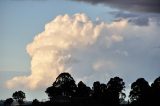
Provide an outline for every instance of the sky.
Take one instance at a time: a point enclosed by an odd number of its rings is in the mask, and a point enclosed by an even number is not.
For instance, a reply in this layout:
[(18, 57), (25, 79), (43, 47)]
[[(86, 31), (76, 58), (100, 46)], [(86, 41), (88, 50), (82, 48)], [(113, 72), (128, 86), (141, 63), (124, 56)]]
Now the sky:
[(37, 97), (40, 101), (49, 99), (45, 93), (45, 89), (50, 86), (61, 72), (69, 72), (74, 78), (77, 84), (81, 80), (91, 87), (93, 82), (98, 80), (103, 83), (107, 83), (110, 78), (117, 76), (122, 77), (126, 84), (126, 90), (128, 91), (131, 83), (135, 81), (137, 78), (144, 77), (151, 84), (160, 74), (160, 41), (160, 29), (160, 2), (157, 0), (148, 1), (150, 0), (135, 0), (134, 2), (131, 0), (112, 0), (114, 1), (106, 0), (4, 0), (0, 2), (0, 93), (1, 91), (0, 99), (5, 99), (12, 96), (13, 92), (19, 90), (23, 90), (26, 94), (26, 100), (32, 100)]

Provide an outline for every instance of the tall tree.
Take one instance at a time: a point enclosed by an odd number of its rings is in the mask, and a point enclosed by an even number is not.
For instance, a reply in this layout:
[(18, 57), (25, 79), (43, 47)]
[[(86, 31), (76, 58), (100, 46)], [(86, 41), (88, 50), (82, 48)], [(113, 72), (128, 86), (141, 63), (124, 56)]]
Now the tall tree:
[(19, 104), (23, 104), (25, 102), (23, 101), (25, 98), (25, 93), (22, 91), (18, 91), (14, 92), (12, 96)]
[(150, 89), (149, 83), (143, 78), (140, 78), (138, 79), (134, 82), (131, 84), (131, 88), (130, 95), (129, 96), (132, 104), (137, 104), (135, 105), (139, 104), (142, 105), (147, 103), (149, 101)]
[(91, 92), (91, 91), (90, 87), (86, 86), (81, 80), (78, 84), (77, 91), (76, 92), (77, 96), (82, 97), (89, 97)]
[(106, 104), (106, 100), (107, 90), (107, 85), (105, 84), (100, 84), (100, 102), (104, 104)]
[(54, 99), (54, 97), (59, 96), (71, 97), (75, 95), (77, 87), (73, 78), (69, 73), (61, 73), (56, 79), (54, 83), (53, 82), (52, 86), (47, 88), (45, 92), (47, 93), (50, 98), (50, 99)]
[(116, 77), (112, 78), (111, 78), (107, 84), (107, 92), (106, 90), (108, 102), (109, 103), (113, 105), (117, 105), (120, 104), (122, 98), (121, 99), (122, 96), (120, 95), (124, 95), (123, 97), (125, 97), (125, 95), (123, 92), (124, 88), (125, 88), (125, 84), (122, 78)]
[(100, 87), (101, 96), (105, 96), (107, 89), (107, 85), (105, 84), (101, 84)]
[(160, 105), (160, 77), (156, 78), (155, 81), (151, 84), (152, 96), (151, 94), (152, 103), (154, 103)]
[(101, 90), (100, 85), (101, 85), (99, 81), (97, 81), (93, 83), (93, 88), (92, 86), (93, 94), (92, 93), (93, 98), (94, 98), (98, 100), (100, 98), (101, 94)]

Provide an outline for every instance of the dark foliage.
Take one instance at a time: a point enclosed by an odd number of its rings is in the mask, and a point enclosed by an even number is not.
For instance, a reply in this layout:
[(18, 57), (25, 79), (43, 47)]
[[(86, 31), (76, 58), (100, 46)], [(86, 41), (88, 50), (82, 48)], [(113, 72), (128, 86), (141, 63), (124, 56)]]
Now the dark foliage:
[[(47, 106), (49, 105), (56, 106), (104, 106), (147, 106), (145, 105), (154, 106), (160, 106), (160, 77), (157, 78), (151, 85), (150, 87), (149, 83), (143, 78), (140, 78), (131, 84), (131, 90), (129, 96), (129, 101), (127, 102), (124, 100), (126, 96), (124, 92), (125, 84), (122, 78), (116, 77), (110, 79), (107, 84), (101, 83), (98, 81), (94, 82), (93, 85), (92, 89), (85, 84), (81, 81), (76, 85), (74, 80), (72, 76), (68, 73), (61, 73), (56, 79), (52, 86), (48, 87), (45, 92), (46, 92), (50, 100), (44, 102), (40, 102), (36, 99), (33, 100), (32, 105), (35, 106)], [(25, 93), (21, 91), (17, 91), (12, 94), (13, 99), (11, 98), (6, 99), (4, 103), (4, 105), (10, 106), (12, 103), (14, 98), (21, 106), (24, 103)]]
[(125, 87), (125, 83), (124, 83), (122, 78), (116, 77), (112, 78), (110, 80), (107, 84), (107, 92), (106, 90), (107, 97), (109, 104), (113, 104), (116, 105), (120, 104), (120, 100), (124, 99), (125, 95), (123, 92), (123, 91)]
[(7, 106), (11, 106), (11, 104), (12, 104), (14, 100), (11, 98), (9, 98), (5, 100), (4, 105)]
[(151, 99), (152, 103), (153, 103), (160, 106), (160, 77), (159, 77), (156, 79), (155, 80), (151, 85)]
[(78, 86), (76, 92), (76, 96), (81, 97), (89, 97), (91, 93), (91, 91), (90, 87), (86, 86), (81, 80), (78, 84)]
[(106, 84), (102, 84), (98, 81), (94, 82), (93, 84), (92, 91), (89, 86), (88, 88), (81, 80), (78, 84), (78, 86), (77, 87), (74, 80), (69, 73), (61, 73), (56, 79), (56, 80), (50, 88), (49, 86), (46, 90), (46, 94), (47, 93), (50, 99), (51, 103), (59, 102), (62, 103), (64, 102), (67, 103), (73, 102), (71, 103), (77, 103), (77, 102), (94, 104), (96, 104), (94, 103), (106, 105), (104, 104), (113, 105), (119, 105), (122, 100), (124, 100), (125, 96), (125, 94), (121, 91), (123, 91), (125, 87), (125, 83), (124, 83), (122, 78), (117, 77), (111, 78), (109, 82)]
[(141, 105), (148, 104), (150, 100), (149, 101), (150, 97), (150, 87), (147, 81), (143, 78), (140, 78), (135, 81), (137, 82), (133, 82), (131, 86), (130, 96), (129, 94), (129, 96), (132, 104)]
[(22, 91), (18, 91), (14, 92), (12, 96), (14, 100), (15, 99), (20, 105), (24, 103), (24, 101), (23, 101), (25, 98), (25, 93)]
[(93, 94), (92, 95), (95, 100), (98, 100), (99, 99), (101, 95), (101, 91), (100, 86), (101, 85), (99, 81), (97, 81), (93, 83), (93, 85), (92, 90), (93, 88)]
[(37, 99), (34, 99), (32, 103), (32, 105), (37, 106), (41, 104)]
[(73, 97), (76, 93), (77, 86), (76, 85), (74, 80), (70, 74), (68, 73), (61, 73), (56, 79), (56, 80), (52, 85), (52, 86), (47, 88), (45, 92), (47, 93), (50, 99), (50, 100), (55, 101), (53, 100), (57, 97), (61, 97), (59, 96), (69, 98)]

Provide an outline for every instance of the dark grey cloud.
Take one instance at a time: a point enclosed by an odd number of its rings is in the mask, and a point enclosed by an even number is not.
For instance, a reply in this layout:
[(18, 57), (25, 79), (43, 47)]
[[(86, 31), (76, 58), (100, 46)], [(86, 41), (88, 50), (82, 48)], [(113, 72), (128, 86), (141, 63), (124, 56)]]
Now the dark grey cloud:
[(103, 4), (117, 8), (119, 8), (129, 11), (127, 10), (132, 11), (136, 11), (151, 12), (160, 13), (160, 0), (72, 0), (75, 1), (80, 1), (87, 2), (93, 4)]
[(160, 25), (160, 14), (154, 13), (143, 13), (143, 14), (135, 12), (131, 12), (117, 11), (113, 11), (109, 13), (111, 14), (116, 18), (115, 22), (116, 21), (123, 19), (127, 19), (128, 21), (129, 22), (139, 26), (147, 26), (148, 25), (150, 20), (154, 21), (154, 22), (158, 24), (156, 25)]

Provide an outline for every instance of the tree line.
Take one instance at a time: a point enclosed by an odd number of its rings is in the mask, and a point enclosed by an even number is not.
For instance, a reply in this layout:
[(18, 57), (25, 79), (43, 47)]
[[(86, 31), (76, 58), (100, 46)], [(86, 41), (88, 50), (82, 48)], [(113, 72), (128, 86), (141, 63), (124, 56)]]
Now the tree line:
[[(40, 102), (36, 99), (33, 100), (32, 105), (53, 105), (57, 106), (64, 105), (64, 106), (68, 105), (75, 106), (75, 105), (82, 106), (88, 105), (97, 106), (97, 105), (104, 106), (112, 106), (125, 105), (142, 106), (149, 105), (160, 106), (160, 77), (156, 78), (152, 84), (150, 86), (149, 83), (143, 78), (139, 78), (134, 82), (131, 85), (131, 89), (129, 95), (129, 100), (125, 102), (126, 94), (124, 93), (125, 87), (125, 83), (122, 78), (118, 77), (111, 78), (106, 84), (102, 83), (98, 81), (94, 82), (92, 88), (91, 88), (85, 84), (81, 81), (77, 84), (76, 85), (75, 81), (72, 76), (68, 73), (61, 73), (56, 79), (51, 86), (47, 88), (45, 92), (48, 96), (50, 101)], [(14, 98), (21, 106), (24, 103), (23, 100), (25, 97), (25, 93), (21, 91), (16, 91), (12, 96), (13, 98), (6, 99), (5, 104), (6, 105), (7, 103), (7, 105), (12, 103)]]

